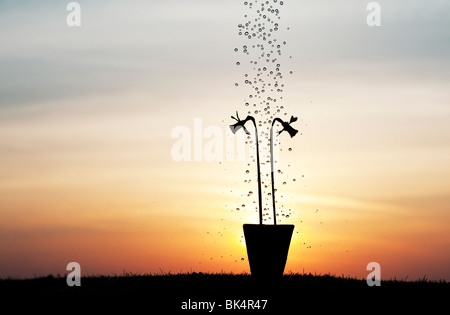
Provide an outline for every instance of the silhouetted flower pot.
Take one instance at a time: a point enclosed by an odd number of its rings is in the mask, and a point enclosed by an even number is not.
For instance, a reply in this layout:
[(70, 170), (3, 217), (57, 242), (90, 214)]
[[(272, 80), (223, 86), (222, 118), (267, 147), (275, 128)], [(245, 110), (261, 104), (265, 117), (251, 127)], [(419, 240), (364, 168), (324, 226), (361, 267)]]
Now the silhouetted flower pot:
[(244, 224), (243, 227), (251, 273), (254, 278), (258, 280), (275, 280), (280, 279), (283, 274), (288, 254), (291, 239), (294, 228), (294, 225), (273, 225), (251, 224)]

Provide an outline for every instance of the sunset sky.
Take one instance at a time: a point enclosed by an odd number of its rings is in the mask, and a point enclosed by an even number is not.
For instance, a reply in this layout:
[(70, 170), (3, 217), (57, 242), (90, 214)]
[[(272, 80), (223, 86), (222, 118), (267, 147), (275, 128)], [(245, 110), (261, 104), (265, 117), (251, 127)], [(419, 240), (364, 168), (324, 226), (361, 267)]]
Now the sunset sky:
[[(172, 0), (166, 1), (81, 1), (81, 27), (68, 27), (66, 1), (24, 1), (0, 0), (0, 277), (27, 277), (65, 273), (68, 262), (79, 262), (82, 275), (101, 274), (180, 272), (249, 272), (242, 223), (258, 223), (255, 162), (234, 160), (224, 161), (194, 161), (194, 147), (191, 161), (174, 161), (171, 151), (177, 139), (172, 137), (173, 128), (184, 126), (194, 134), (194, 120), (223, 131), (224, 141), (236, 110), (245, 118), (248, 109), (244, 104), (249, 93), (242, 84), (245, 64), (235, 66), (240, 57), (233, 49), (243, 45), (237, 29), (248, 9), (241, 1)], [(448, 1), (381, 1), (381, 27), (368, 27), (366, 1), (285, 1), (280, 11), (278, 38), (285, 41), (281, 63), (285, 73), (282, 103), (286, 112), (299, 118), (295, 125), (300, 134), (292, 139), (281, 133), (280, 170), (276, 177), (279, 209), (292, 209), (290, 217), (280, 216), (279, 223), (296, 224), (285, 271), (366, 277), (368, 262), (379, 262), (382, 279), (450, 279), (450, 29)], [(272, 200), (264, 198), (267, 208)]]

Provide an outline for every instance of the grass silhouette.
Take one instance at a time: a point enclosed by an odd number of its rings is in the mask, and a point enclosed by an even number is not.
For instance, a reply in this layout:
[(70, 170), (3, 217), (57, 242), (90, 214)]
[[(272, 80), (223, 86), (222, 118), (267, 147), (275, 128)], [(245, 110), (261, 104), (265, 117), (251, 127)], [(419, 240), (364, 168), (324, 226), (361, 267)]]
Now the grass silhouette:
[(124, 273), (120, 275), (96, 275), (81, 277), (81, 287), (69, 287), (66, 283), (66, 276), (50, 276), (27, 279), (0, 279), (0, 293), (2, 297), (10, 296), (50, 298), (59, 301), (95, 301), (103, 310), (105, 306), (113, 308), (116, 303), (125, 303), (133, 307), (144, 307), (169, 312), (181, 311), (181, 304), (185, 301), (214, 301), (218, 304), (222, 304), (222, 308), (215, 308), (214, 313), (221, 312), (230, 313), (234, 310), (224, 310), (225, 300), (252, 300), (263, 299), (268, 301), (266, 309), (258, 312), (278, 312), (282, 310), (301, 309), (304, 305), (313, 304), (317, 310), (333, 309), (345, 306), (350, 308), (361, 303), (390, 303), (390, 310), (395, 310), (395, 304), (401, 311), (410, 306), (415, 308), (425, 302), (428, 311), (441, 302), (446, 302), (450, 292), (450, 283), (443, 281), (431, 281), (424, 278), (413, 281), (392, 279), (381, 281), (381, 287), (369, 287), (364, 279), (358, 279), (346, 276), (303, 274), (294, 273), (286, 274), (276, 283), (258, 283), (248, 274), (212, 273), (192, 272), (174, 274), (162, 271), (158, 274), (144, 274)]

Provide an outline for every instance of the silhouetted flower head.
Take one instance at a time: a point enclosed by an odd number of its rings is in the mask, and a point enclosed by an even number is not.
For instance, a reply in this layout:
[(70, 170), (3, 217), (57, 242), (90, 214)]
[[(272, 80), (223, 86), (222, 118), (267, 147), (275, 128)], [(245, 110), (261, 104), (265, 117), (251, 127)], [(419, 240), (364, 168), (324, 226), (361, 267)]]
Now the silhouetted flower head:
[(238, 122), (230, 126), (230, 128), (234, 135), (240, 128), (243, 128), (246, 134), (250, 136), (250, 132), (244, 127), (245, 123), (249, 120), (254, 120), (254, 118), (250, 116), (247, 116), (245, 120), (240, 120), (238, 113), (236, 111), (236, 117), (232, 116), (230, 117), (237, 121)]
[(277, 133), (279, 134), (284, 131), (286, 131), (289, 133), (290, 137), (294, 137), (298, 132), (298, 130), (294, 129), (290, 124), (296, 121), (297, 121), (298, 118), (293, 116), (291, 116), (291, 118), (289, 122), (282, 121), (281, 119), (278, 119), (282, 125), (283, 127), (283, 129)]

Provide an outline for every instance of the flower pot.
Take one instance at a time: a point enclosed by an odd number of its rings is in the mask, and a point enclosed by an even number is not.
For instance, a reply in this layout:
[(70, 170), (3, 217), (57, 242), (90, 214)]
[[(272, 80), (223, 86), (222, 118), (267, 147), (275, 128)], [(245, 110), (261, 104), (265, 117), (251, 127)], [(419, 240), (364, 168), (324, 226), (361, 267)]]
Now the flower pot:
[(291, 239), (294, 228), (294, 225), (273, 225), (251, 224), (244, 224), (243, 226), (248, 258), (252, 277), (261, 280), (273, 280), (280, 279), (283, 274), (288, 254)]

